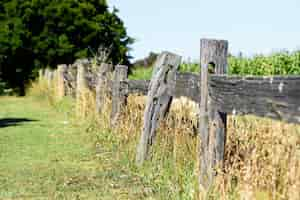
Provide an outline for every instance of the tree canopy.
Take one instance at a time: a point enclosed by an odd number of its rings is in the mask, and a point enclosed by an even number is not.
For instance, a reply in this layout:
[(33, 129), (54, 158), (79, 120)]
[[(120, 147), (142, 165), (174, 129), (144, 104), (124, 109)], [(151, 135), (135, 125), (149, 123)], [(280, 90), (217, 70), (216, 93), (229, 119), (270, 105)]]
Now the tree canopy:
[(0, 5), (0, 70), (2, 78), (12, 87), (17, 87), (24, 91), (24, 86), (33, 76), (34, 72), (41, 68), (48, 66), (53, 67), (60, 63), (68, 64), (73, 62), (78, 58), (89, 57), (93, 55), (93, 52), (97, 52), (98, 47), (110, 48), (111, 52), (109, 59), (114, 63), (128, 64), (130, 46), (133, 42), (132, 38), (128, 36), (122, 20), (118, 17), (116, 8), (111, 11), (108, 8), (106, 0), (65, 0), (61, 1), (55, 0), (1, 0)]

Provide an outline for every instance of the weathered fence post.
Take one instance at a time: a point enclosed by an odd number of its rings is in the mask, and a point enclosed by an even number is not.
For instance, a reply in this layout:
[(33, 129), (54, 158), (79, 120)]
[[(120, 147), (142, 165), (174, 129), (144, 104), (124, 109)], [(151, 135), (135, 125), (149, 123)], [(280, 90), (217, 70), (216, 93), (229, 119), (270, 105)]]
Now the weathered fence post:
[(201, 53), (200, 57), (201, 69), (201, 91), (200, 114), (199, 145), (200, 176), (199, 177), (200, 189), (208, 189), (212, 183), (215, 175), (216, 175), (215, 167), (221, 166), (224, 158), (224, 154), (226, 134), (226, 122), (227, 118), (226, 114), (219, 111), (210, 98), (208, 81), (209, 83), (209, 73), (211, 72), (217, 74), (227, 74), (227, 64), (228, 42), (223, 40), (219, 40), (201, 39)]
[(113, 81), (112, 92), (112, 102), (111, 121), (111, 126), (113, 127), (115, 126), (120, 113), (122, 108), (125, 103), (126, 105), (126, 98), (127, 100), (126, 94), (124, 94), (121, 90), (121, 82), (126, 80), (128, 75), (128, 67), (123, 65), (117, 65), (115, 68)]
[(154, 143), (156, 129), (159, 122), (165, 116), (169, 109), (170, 105), (172, 101), (173, 92), (175, 83), (174, 84), (177, 69), (181, 61), (181, 57), (177, 55), (167, 52), (163, 52), (158, 58), (155, 64), (153, 73), (149, 88), (145, 111), (144, 114), (144, 123), (140, 141), (138, 145), (137, 150), (136, 161), (137, 165), (142, 165), (148, 156), (149, 146)]
[(49, 68), (46, 68), (45, 71), (44, 75), (45, 79), (47, 82), (47, 87), (50, 88), (50, 73), (51, 73)]
[(65, 83), (64, 76), (67, 71), (67, 65), (58, 65), (57, 70), (57, 95), (59, 100), (61, 100), (66, 94), (66, 88)]
[(97, 76), (96, 95), (96, 109), (98, 114), (100, 114), (102, 109), (101, 109), (104, 104), (105, 95), (109, 94), (108, 93), (108, 82), (110, 77), (109, 77), (113, 70), (113, 65), (104, 63), (103, 62), (100, 66), (99, 72), (98, 72)]
[(49, 71), (49, 69), (47, 67), (44, 71), (44, 74), (43, 75), (45, 80), (47, 80), (48, 75)]
[(87, 87), (87, 85), (85, 77), (86, 72), (84, 64), (80, 62), (81, 63), (78, 63), (77, 73), (76, 96), (76, 116), (81, 117), (85, 116), (85, 110), (83, 109), (85, 102), (85, 95)]
[(43, 79), (43, 75), (44, 73), (43, 69), (39, 69), (39, 76), (38, 79), (40, 83)]
[(47, 84), (49, 89), (51, 89), (52, 85), (52, 81), (54, 77), (54, 74), (52, 70), (48, 69), (47, 68), (47, 73), (45, 74), (46, 76)]

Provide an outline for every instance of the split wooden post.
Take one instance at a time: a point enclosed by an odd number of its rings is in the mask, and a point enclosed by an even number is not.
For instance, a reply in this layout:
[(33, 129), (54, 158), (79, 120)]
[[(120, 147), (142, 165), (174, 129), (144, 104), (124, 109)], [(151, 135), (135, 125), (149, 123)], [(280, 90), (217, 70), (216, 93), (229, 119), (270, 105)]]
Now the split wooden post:
[(85, 103), (85, 94), (87, 87), (86, 78), (85, 80), (86, 72), (85, 67), (83, 63), (78, 63), (77, 67), (77, 71), (76, 96), (76, 116), (79, 117), (84, 117), (85, 115), (85, 111), (83, 108), (83, 107)]
[(126, 103), (127, 98), (126, 94), (123, 93), (121, 89), (121, 82), (126, 80), (128, 75), (128, 67), (124, 65), (117, 65), (115, 68), (113, 81), (112, 92), (112, 102), (111, 121), (111, 126), (113, 127), (115, 126), (120, 114), (122, 108)]
[(209, 188), (213, 182), (214, 177), (216, 174), (215, 167), (221, 166), (224, 159), (224, 155), (226, 134), (226, 124), (227, 118), (226, 114), (219, 111), (210, 98), (209, 89), (209, 72), (217, 74), (227, 74), (227, 64), (228, 42), (223, 40), (219, 40), (201, 39), (201, 52), (200, 56), (201, 70), (201, 91), (200, 114), (199, 144), (200, 177), (199, 175), (200, 190)]
[(101, 109), (104, 104), (105, 97), (108, 93), (108, 82), (110, 78), (110, 76), (113, 70), (113, 65), (111, 64), (102, 63), (100, 66), (99, 71), (97, 75), (96, 95), (96, 109), (98, 114), (100, 114), (102, 109)]
[(58, 65), (57, 70), (57, 91), (58, 99), (61, 100), (66, 94), (66, 89), (64, 77), (65, 73), (67, 73), (67, 65)]
[(140, 141), (137, 148), (136, 161), (137, 165), (142, 165), (148, 156), (150, 146), (154, 143), (155, 136), (155, 132), (159, 122), (166, 115), (169, 110), (170, 105), (172, 101), (173, 93), (175, 87), (175, 83), (176, 73), (179, 66), (181, 62), (181, 57), (172, 53), (167, 52), (163, 52), (158, 58), (156, 62), (154, 67), (154, 71), (152, 77), (149, 87), (147, 99), (146, 106), (144, 114), (144, 123)]

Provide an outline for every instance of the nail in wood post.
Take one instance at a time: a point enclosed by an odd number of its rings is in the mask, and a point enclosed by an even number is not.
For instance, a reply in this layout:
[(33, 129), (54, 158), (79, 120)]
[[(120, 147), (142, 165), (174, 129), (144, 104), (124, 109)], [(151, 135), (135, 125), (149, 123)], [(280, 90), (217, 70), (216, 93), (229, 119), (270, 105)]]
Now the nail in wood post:
[(84, 64), (80, 63), (76, 66), (78, 66), (77, 70), (77, 74), (76, 95), (76, 114), (78, 117), (82, 117), (85, 116), (85, 112), (82, 107), (82, 106), (85, 102), (84, 99), (85, 91), (87, 87), (86, 81), (85, 78), (85, 73), (86, 73)]
[(115, 68), (113, 81), (112, 96), (112, 102), (111, 121), (111, 125), (113, 128), (116, 124), (123, 105), (127, 103), (126, 102), (127, 96), (121, 90), (121, 81), (125, 81), (127, 79), (128, 73), (128, 67), (123, 65), (117, 65)]
[(96, 94), (96, 105), (97, 113), (100, 114), (102, 109), (101, 109), (104, 104), (105, 97), (108, 93), (108, 82), (110, 77), (109, 77), (113, 69), (113, 65), (104, 63), (102, 63), (99, 70), (97, 77)]
[[(202, 39), (200, 47), (201, 55), (200, 54), (201, 72), (201, 93), (200, 112), (199, 147), (200, 175), (199, 177), (200, 189), (208, 189), (211, 185), (216, 174), (215, 168), (217, 165), (221, 166), (224, 159), (224, 154), (226, 134), (226, 122), (227, 118), (226, 114), (217, 110), (210, 98), (209, 89), (209, 73), (211, 72), (217, 74), (227, 74), (227, 63), (228, 43), (227, 41), (219, 40)], [(215, 69), (211, 69), (212, 66)]]
[(66, 94), (66, 88), (64, 78), (65, 73), (67, 73), (67, 65), (58, 65), (57, 72), (57, 78), (58, 86), (57, 84), (58, 93), (57, 91), (58, 99), (62, 99)]
[(137, 150), (136, 161), (137, 165), (142, 165), (145, 160), (147, 159), (150, 146), (154, 143), (156, 129), (159, 122), (166, 115), (169, 110), (170, 105), (172, 101), (172, 96), (175, 85), (176, 72), (179, 66), (181, 61), (181, 57), (177, 55), (167, 52), (163, 52), (158, 58), (155, 64), (153, 73), (149, 88), (144, 116), (144, 123), (140, 141), (138, 145)]

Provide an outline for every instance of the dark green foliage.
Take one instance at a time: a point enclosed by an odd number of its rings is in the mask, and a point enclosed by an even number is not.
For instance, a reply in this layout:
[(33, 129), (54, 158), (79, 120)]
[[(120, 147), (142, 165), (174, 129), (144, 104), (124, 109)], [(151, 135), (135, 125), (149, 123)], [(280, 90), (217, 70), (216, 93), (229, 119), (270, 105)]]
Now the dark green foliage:
[(6, 84), (0, 80), (0, 96), (4, 94), (5, 90)]
[(68, 64), (74, 62), (77, 58), (90, 57), (96, 52), (99, 46), (106, 48), (110, 48), (111, 52), (110, 61), (116, 63), (128, 64), (128, 58), (129, 45), (133, 42), (132, 38), (128, 37), (123, 23), (117, 15), (117, 10), (109, 11), (105, 0), (66, 0), (62, 1), (50, 0), (1, 0), (0, 5), (0, 63), (3, 79), (9, 83), (11, 87), (17, 87), (22, 88), (27, 83), (29, 79), (33, 78), (37, 69), (49, 66), (54, 67), (58, 64), (63, 63)]

